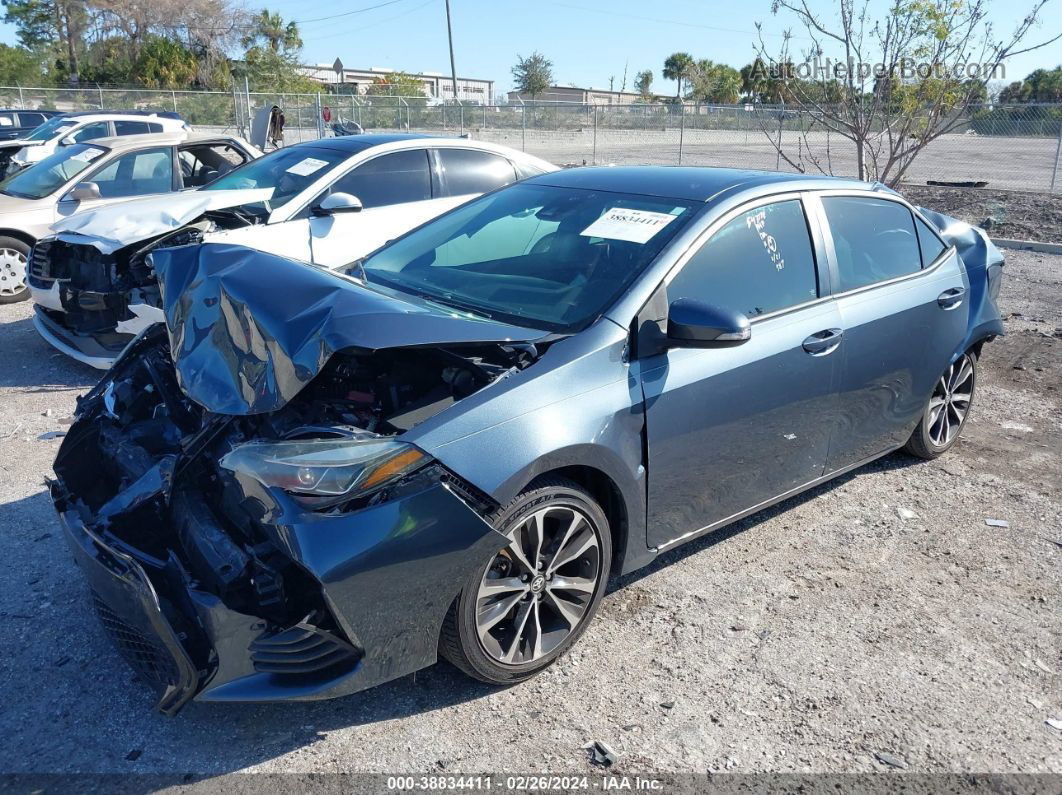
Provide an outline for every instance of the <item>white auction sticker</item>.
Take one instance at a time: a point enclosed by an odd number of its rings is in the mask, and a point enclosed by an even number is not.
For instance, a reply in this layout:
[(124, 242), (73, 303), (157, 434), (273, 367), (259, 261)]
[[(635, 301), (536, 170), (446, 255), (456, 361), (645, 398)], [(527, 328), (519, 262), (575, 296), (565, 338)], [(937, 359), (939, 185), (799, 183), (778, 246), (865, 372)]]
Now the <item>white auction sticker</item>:
[(289, 173), (301, 176), (307, 176), (319, 170), (328, 163), (324, 160), (308, 157), (285, 170)]
[(70, 154), (71, 159), (88, 162), (103, 154), (103, 150), (96, 148), (87, 148), (71, 155)]
[(585, 236), (619, 240), (643, 244), (647, 242), (659, 231), (675, 220), (676, 216), (665, 213), (618, 207), (614, 207), (606, 212), (579, 234)]

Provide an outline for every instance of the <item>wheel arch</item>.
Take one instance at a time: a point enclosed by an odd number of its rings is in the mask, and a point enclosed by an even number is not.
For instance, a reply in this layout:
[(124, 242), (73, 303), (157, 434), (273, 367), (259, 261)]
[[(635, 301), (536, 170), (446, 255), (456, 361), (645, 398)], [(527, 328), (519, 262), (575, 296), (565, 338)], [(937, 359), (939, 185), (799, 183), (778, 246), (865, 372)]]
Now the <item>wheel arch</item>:
[(25, 243), (27, 246), (32, 247), (37, 242), (37, 238), (21, 230), (6, 228), (0, 228), (0, 237), (10, 237)]
[(547, 477), (560, 477), (570, 480), (587, 491), (601, 508), (608, 521), (612, 544), (612, 559), (610, 563), (610, 572), (617, 572), (622, 566), (626, 551), (630, 529), (627, 506), (617, 483), (603, 470), (584, 464), (578, 464), (558, 467), (539, 473), (531, 483)]

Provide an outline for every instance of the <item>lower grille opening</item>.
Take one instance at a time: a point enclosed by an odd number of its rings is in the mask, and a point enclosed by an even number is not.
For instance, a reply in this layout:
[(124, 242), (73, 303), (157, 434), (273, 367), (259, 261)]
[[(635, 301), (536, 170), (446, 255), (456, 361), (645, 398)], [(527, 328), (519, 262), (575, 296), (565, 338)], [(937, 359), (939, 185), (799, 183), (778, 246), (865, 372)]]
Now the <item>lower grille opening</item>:
[(255, 670), (264, 673), (299, 675), (311, 675), (326, 671), (333, 675), (340, 672), (341, 666), (351, 670), (362, 656), (354, 646), (330, 633), (313, 625), (303, 622), (277, 633), (259, 638), (252, 643), (250, 649)]
[(94, 607), (102, 624), (123, 656), (133, 669), (152, 686), (161, 690), (178, 683), (179, 677), (176, 665), (171, 655), (160, 645), (134, 627), (123, 621), (94, 591), (93, 596)]

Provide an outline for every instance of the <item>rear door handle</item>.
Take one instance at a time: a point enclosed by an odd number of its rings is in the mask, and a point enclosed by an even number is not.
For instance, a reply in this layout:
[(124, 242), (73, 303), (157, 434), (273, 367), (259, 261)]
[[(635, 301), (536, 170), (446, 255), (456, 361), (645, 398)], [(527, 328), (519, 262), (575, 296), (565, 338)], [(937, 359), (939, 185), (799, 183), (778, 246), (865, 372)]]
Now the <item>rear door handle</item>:
[(810, 354), (819, 356), (829, 354), (838, 347), (843, 337), (843, 330), (838, 328), (831, 328), (816, 333), (806, 338), (803, 342), (802, 346), (804, 350)]
[(957, 287), (946, 290), (938, 296), (937, 302), (940, 307), (946, 310), (955, 309), (961, 305), (966, 291), (964, 287)]

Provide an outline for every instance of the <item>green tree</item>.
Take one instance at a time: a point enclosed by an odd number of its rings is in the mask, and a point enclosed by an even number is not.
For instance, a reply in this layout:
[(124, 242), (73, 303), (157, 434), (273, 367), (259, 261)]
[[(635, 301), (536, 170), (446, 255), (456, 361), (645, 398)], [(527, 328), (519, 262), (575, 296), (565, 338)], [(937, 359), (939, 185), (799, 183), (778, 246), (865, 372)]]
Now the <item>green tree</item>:
[(391, 73), (386, 77), (379, 77), (375, 79), (368, 89), (366, 93), (373, 96), (394, 96), (406, 98), (425, 98), (424, 83), (416, 77), (408, 73), (399, 71)]
[(179, 42), (156, 35), (150, 35), (143, 44), (134, 65), (134, 73), (141, 84), (151, 88), (176, 89), (187, 87), (195, 82), (197, 73), (197, 61), (193, 53)]
[(742, 86), (741, 74), (735, 68), (722, 64), (717, 64), (707, 59), (697, 61), (690, 73), (691, 93), (692, 98), (698, 101), (722, 104), (733, 104), (738, 101)]
[(648, 103), (652, 98), (652, 93), (651, 88), (654, 76), (652, 70), (640, 71), (636, 76), (634, 85), (642, 100)]
[(518, 55), (517, 63), (513, 66), (511, 71), (514, 81), (514, 86), (519, 93), (529, 95), (532, 100), (545, 91), (552, 85), (554, 80), (552, 71), (553, 63), (539, 52), (536, 51), (526, 58)]
[(682, 82), (691, 75), (695, 65), (693, 56), (685, 52), (675, 52), (665, 59), (662, 73), (665, 79), (675, 80), (677, 85), (676, 100), (681, 101), (683, 96), (682, 91)]
[(33, 85), (40, 82), (42, 77), (42, 62), (25, 48), (0, 44), (0, 84), (9, 86), (16, 85)]
[(251, 19), (251, 31), (242, 38), (243, 47), (250, 49), (264, 43), (274, 53), (299, 51), (303, 45), (296, 21), (284, 22), (279, 12), (271, 12), (267, 9), (263, 9)]

